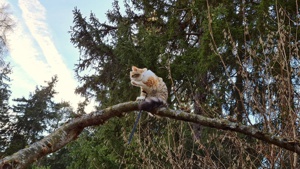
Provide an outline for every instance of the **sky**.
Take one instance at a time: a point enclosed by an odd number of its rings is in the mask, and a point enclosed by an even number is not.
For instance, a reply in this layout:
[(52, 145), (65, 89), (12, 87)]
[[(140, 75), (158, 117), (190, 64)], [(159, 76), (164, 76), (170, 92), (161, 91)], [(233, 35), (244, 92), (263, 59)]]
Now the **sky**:
[[(55, 97), (55, 102), (68, 101), (76, 109), (78, 102), (84, 99), (79, 96), (74, 94), (75, 89), (79, 84), (75, 77), (74, 70), (74, 65), (79, 61), (79, 51), (70, 43), (70, 35), (68, 32), (73, 24), (73, 15), (72, 11), (76, 7), (82, 12), (83, 16), (89, 17), (91, 11), (93, 12), (101, 22), (106, 21), (106, 14), (109, 9), (112, 9), (112, 0), (28, 0), (0, 0), (0, 5), (5, 4), (9, 4), (11, 14), (16, 24), (12, 33), (7, 36), (9, 52), (5, 59), (10, 62), (13, 72), (10, 76), (12, 80), (11, 84), (12, 98), (28, 97), (30, 93), (34, 92), (37, 86), (46, 85), (45, 81), (50, 81), (54, 75), (58, 75), (58, 82), (55, 89), (58, 93)], [(91, 104), (89, 108), (91, 110), (93, 106)]]

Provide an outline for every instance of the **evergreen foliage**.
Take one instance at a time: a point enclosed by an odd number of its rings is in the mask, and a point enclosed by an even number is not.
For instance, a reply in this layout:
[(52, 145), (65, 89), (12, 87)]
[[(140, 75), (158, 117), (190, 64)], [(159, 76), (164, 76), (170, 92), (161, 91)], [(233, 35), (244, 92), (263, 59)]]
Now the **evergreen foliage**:
[(6, 36), (9, 31), (11, 31), (14, 24), (10, 15), (9, 14), (9, 10), (8, 6), (4, 5), (0, 7), (0, 157), (2, 157), (4, 151), (7, 147), (9, 143), (10, 133), (12, 129), (10, 126), (10, 108), (9, 101), (11, 93), (10, 87), (9, 84), (11, 80), (9, 76), (11, 73), (11, 69), (9, 64), (5, 62), (5, 55), (7, 51), (7, 45)]
[(1, 134), (0, 141), (0, 156), (2, 156), (2, 154), (9, 143), (9, 139), (10, 135), (9, 134), (12, 129), (11, 130), (10, 124), (11, 126), (10, 119), (10, 109), (9, 100), (11, 93), (9, 86), (10, 79), (9, 76), (11, 70), (8, 65), (4, 66), (3, 66), (1, 71), (0, 72), (0, 136)]
[[(11, 123), (7, 126), (12, 129), (8, 132), (11, 136), (10, 141), (8, 146), (7, 144), (4, 154), (7, 155), (14, 153), (18, 150), (24, 148), (28, 145), (33, 143), (41, 139), (46, 135), (52, 132), (62, 124), (68, 120), (72, 114), (72, 110), (67, 102), (57, 103), (53, 101), (54, 95), (57, 93), (54, 89), (56, 84), (58, 80), (55, 75), (45, 86), (36, 87), (35, 91), (29, 95), (29, 98), (21, 97), (23, 98), (12, 99), (17, 104), (12, 106), (12, 111), (14, 114), (14, 116), (10, 118)], [(35, 166), (49, 166), (53, 167), (58, 166), (62, 166), (66, 167), (66, 164), (63, 160), (62, 156), (66, 155), (68, 151), (66, 150), (61, 150), (53, 154), (38, 161)]]
[[(251, 1), (224, 0), (220, 1), (184, 0), (169, 1), (145, 0), (124, 0), (124, 8), (115, 0), (112, 8), (107, 14), (107, 22), (99, 21), (92, 12), (88, 19), (82, 15), (79, 9), (74, 9), (74, 24), (70, 30), (71, 41), (80, 51), (79, 63), (74, 68), (81, 85), (76, 89), (76, 93), (86, 97), (87, 101), (94, 97), (99, 104), (98, 110), (122, 102), (135, 99), (139, 94), (139, 89), (130, 85), (129, 72), (132, 65), (148, 68), (164, 79), (170, 92), (168, 103), (170, 108), (219, 119), (225, 118), (240, 124), (251, 126), (271, 135), (299, 140), (299, 35), (298, 26), (300, 21), (298, 3), (294, 1), (269, 1), (265, 0)], [(60, 151), (37, 162), (33, 168), (195, 168), (295, 168), (299, 167), (299, 156), (286, 150), (235, 132), (223, 131), (165, 118), (151, 117), (144, 112), (131, 145), (126, 144), (136, 116), (135, 112), (124, 117), (111, 119), (104, 126), (86, 128), (77, 140)], [(10, 127), (14, 129), (10, 144), (5, 153), (9, 154), (43, 137), (43, 132), (52, 132), (62, 119), (60, 112), (66, 108), (65, 114), (71, 112), (66, 103), (55, 103), (52, 99), (55, 93), (54, 86), (58, 78), (54, 77), (45, 87), (39, 87), (27, 98), (14, 99), (18, 104), (13, 107), (16, 118)], [(8, 124), (7, 103), (10, 93), (7, 83), (0, 78), (0, 106), (3, 105), (0, 124), (4, 126)], [(6, 146), (4, 142), (0, 142), (2, 147)], [(7, 73), (3, 73), (3, 77), (7, 77)]]
[[(75, 70), (82, 85), (78, 88), (77, 92), (88, 97), (95, 97), (104, 107), (127, 100), (134, 100), (138, 93), (138, 89), (130, 86), (128, 74), (131, 65), (149, 68), (163, 78), (170, 91), (169, 106), (214, 118), (228, 118), (240, 123), (250, 125), (254, 124), (261, 129), (275, 132), (279, 130), (286, 131), (286, 125), (298, 105), (292, 97), (298, 92), (292, 89), (297, 87), (298, 76), (290, 71), (298, 71), (298, 53), (292, 53), (299, 47), (290, 43), (296, 44), (298, 35), (297, 28), (292, 22), (298, 23), (296, 2), (275, 1), (179, 1), (133, 0), (124, 2), (124, 13), (121, 9), (117, 0), (113, 3), (113, 9), (107, 12), (108, 22), (100, 22), (93, 13), (87, 18), (83, 17), (79, 9), (74, 10), (74, 25), (71, 31), (71, 41), (81, 52), (80, 62)], [(132, 145), (128, 146), (122, 144), (126, 143), (133, 119), (132, 116), (113, 120), (106, 125), (95, 130), (101, 132), (101, 137), (94, 130), (95, 137), (102, 138), (96, 143), (85, 137), (76, 144), (91, 143), (90, 147), (98, 147), (99, 160), (105, 168), (122, 165), (130, 168), (136, 166), (151, 167), (155, 168), (162, 167), (170, 168), (178, 166), (185, 168), (196, 167), (226, 168), (251, 166), (255, 168), (278, 165), (279, 161), (266, 160), (266, 155), (272, 151), (280, 151), (271, 148), (258, 151), (254, 147), (259, 145), (266, 146), (262, 143), (238, 134), (210, 129), (165, 119), (154, 119), (144, 116), (141, 121), (139, 130)], [(77, 160), (83, 156), (77, 149), (72, 166), (78, 165)], [(100, 160), (102, 155), (106, 157), (115, 157), (106, 162)], [(296, 161), (292, 154), (282, 153), (284, 159), (289, 156)], [(282, 84), (291, 84), (288, 90), (283, 89)], [(112, 130), (111, 125), (118, 129), (122, 129), (123, 133)], [(96, 150), (87, 148), (84, 150), (92, 153)], [(93, 70), (92, 74), (83, 74), (88, 70)], [(108, 142), (114, 142), (114, 145), (107, 145)], [(290, 137), (297, 136), (290, 132)], [(282, 162), (282, 166), (290, 167)], [(276, 97), (280, 102), (273, 101)], [(114, 149), (117, 145), (118, 150)]]

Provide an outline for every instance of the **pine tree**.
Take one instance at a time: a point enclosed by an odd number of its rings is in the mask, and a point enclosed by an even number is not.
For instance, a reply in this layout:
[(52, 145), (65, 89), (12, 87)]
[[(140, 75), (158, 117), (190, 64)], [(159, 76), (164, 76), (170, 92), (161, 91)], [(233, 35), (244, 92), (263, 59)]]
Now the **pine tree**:
[(11, 130), (10, 125), (11, 125), (10, 120), (10, 111), (9, 100), (11, 93), (9, 86), (10, 78), (7, 76), (9, 75), (11, 71), (8, 65), (4, 67), (2, 67), (0, 74), (0, 136), (1, 134), (0, 141), (0, 149), (1, 155), (7, 147), (9, 142), (9, 138), (10, 136), (9, 134)]
[(43, 138), (45, 134), (49, 133), (53, 131), (66, 119), (62, 119), (62, 117), (66, 117), (66, 114), (61, 114), (71, 112), (62, 110), (70, 106), (66, 103), (57, 103), (52, 100), (56, 92), (54, 88), (57, 81), (57, 77), (55, 75), (47, 84), (46, 86), (41, 86), (36, 88), (34, 92), (30, 94), (28, 99), (24, 97), (15, 99), (12, 100), (16, 102), (16, 105), (13, 105), (13, 112), (15, 113), (14, 122), (11, 126), (13, 130), (11, 141), (9, 146), (5, 154), (10, 154), (20, 149), (25, 147), (26, 145), (31, 144)]
[(7, 50), (7, 44), (6, 37), (8, 32), (13, 30), (12, 29), (14, 24), (12, 20), (12, 18), (9, 14), (9, 10), (8, 6), (2, 5), (4, 6), (0, 6), (0, 158), (7, 147), (9, 142), (10, 136), (9, 134), (11, 130), (10, 125), (10, 110), (9, 101), (11, 93), (9, 84), (11, 80), (9, 76), (10, 72), (11, 74), (11, 69), (8, 63), (5, 62), (5, 57)]
[[(165, 80), (170, 90), (169, 107), (178, 108), (209, 117), (221, 119), (225, 117), (233, 121), (247, 125), (252, 125), (264, 131), (281, 132), (292, 138), (297, 138), (297, 112), (298, 78), (298, 26), (297, 8), (294, 1), (226, 1), (142, 1), (125, 1), (125, 14), (121, 12), (116, 0), (113, 9), (107, 13), (108, 23), (100, 22), (93, 13), (88, 20), (82, 16), (79, 10), (74, 9), (74, 25), (71, 31), (71, 40), (81, 53), (80, 62), (75, 69), (82, 84), (77, 90), (79, 94), (96, 97), (102, 107), (127, 100), (134, 100), (139, 91), (129, 85), (128, 73), (131, 65), (149, 68)], [(201, 128), (198, 132), (199, 127), (166, 119), (154, 119), (144, 116), (141, 121), (137, 139), (133, 141), (134, 150), (127, 150), (122, 145), (126, 140), (133, 119), (131, 115), (122, 119), (114, 119), (108, 123), (109, 128), (103, 127), (89, 133), (78, 144), (88, 143), (84, 153), (76, 152), (75, 160), (84, 156), (87, 160), (92, 159), (93, 150), (87, 146), (98, 147), (98, 160), (89, 163), (102, 164), (107, 167), (122, 165), (130, 167), (137, 165), (144, 167), (152, 167), (163, 166), (167, 168), (186, 167), (220, 168), (271, 167), (277, 166), (286, 167), (297, 166), (297, 156), (280, 149), (270, 146), (239, 134), (207, 128)], [(80, 74), (88, 69), (94, 70), (95, 74)], [(282, 157), (275, 160), (275, 153), (281, 153)], [(291, 159), (290, 164), (282, 162), (287, 158)], [(83, 165), (74, 161), (71, 166)], [(111, 157), (107, 160), (100, 157), (104, 155)], [(120, 154), (125, 160), (120, 160)], [(96, 138), (88, 139), (91, 135)], [(273, 154), (272, 158), (267, 154)]]

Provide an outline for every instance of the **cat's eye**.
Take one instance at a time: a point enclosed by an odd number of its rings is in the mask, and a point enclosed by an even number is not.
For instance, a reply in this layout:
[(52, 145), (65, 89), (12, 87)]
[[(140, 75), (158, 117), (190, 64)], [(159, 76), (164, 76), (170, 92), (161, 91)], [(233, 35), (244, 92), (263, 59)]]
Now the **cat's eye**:
[(140, 76), (140, 74), (134, 74), (130, 77), (135, 78), (136, 78)]

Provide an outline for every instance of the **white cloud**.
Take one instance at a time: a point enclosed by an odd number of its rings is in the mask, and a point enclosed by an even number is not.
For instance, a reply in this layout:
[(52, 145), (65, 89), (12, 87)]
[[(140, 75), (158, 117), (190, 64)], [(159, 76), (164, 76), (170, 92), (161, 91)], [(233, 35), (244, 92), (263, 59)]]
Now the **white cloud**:
[(58, 93), (55, 99), (58, 101), (62, 100), (71, 102), (72, 106), (76, 108), (77, 103), (81, 100), (81, 97), (74, 94), (77, 83), (73, 76), (72, 71), (68, 69), (54, 43), (48, 26), (46, 20), (46, 10), (38, 0), (19, 0), (18, 3), (22, 13), (22, 19), (15, 19), (17, 24), (13, 33), (8, 36), (10, 55), (15, 64), (13, 69), (14, 71), (12, 78), (13, 80), (12, 89), (19, 90), (27, 88), (29, 92), (33, 91), (36, 85), (43, 85), (45, 81), (49, 81), (53, 75), (57, 75), (59, 81), (55, 88)]

